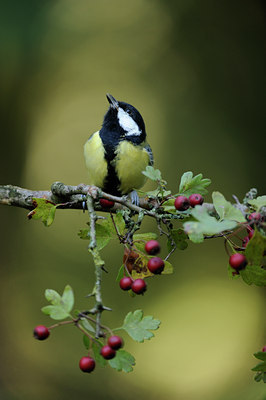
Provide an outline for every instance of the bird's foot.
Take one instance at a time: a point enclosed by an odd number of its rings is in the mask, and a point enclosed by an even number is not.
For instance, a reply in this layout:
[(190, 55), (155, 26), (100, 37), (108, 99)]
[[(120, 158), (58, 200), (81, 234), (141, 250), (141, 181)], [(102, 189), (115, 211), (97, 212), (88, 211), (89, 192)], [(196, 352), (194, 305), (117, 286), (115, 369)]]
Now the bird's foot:
[(133, 204), (137, 206), (139, 206), (139, 197), (136, 191), (134, 189), (129, 195), (130, 198), (132, 203)]

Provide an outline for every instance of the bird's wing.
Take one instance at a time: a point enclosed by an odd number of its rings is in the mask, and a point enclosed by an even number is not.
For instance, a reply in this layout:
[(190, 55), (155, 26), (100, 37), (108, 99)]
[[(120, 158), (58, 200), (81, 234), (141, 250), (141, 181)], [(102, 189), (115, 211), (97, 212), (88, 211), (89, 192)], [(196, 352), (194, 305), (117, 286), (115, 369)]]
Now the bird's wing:
[(153, 154), (151, 148), (149, 145), (150, 144), (145, 144), (144, 149), (148, 154), (149, 156), (149, 165), (151, 165), (152, 166), (154, 162), (154, 159)]

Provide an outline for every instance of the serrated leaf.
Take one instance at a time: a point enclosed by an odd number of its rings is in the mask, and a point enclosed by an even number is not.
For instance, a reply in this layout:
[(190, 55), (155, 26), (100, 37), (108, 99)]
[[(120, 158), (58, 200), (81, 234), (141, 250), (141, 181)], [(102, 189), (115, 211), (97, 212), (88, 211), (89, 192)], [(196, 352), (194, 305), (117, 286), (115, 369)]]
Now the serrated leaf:
[(145, 171), (142, 171), (142, 175), (143, 174), (150, 179), (154, 181), (159, 181), (163, 178), (161, 178), (161, 173), (159, 169), (155, 169), (151, 166), (147, 166)]
[(34, 198), (32, 199), (36, 207), (36, 208), (29, 213), (28, 216), (29, 219), (41, 219), (45, 226), (48, 227), (51, 225), (55, 217), (56, 205), (50, 201), (46, 199), (40, 198)]
[(41, 311), (45, 314), (50, 316), (53, 319), (58, 320), (62, 320), (67, 318), (68, 316), (69, 318), (69, 313), (65, 311), (63, 307), (59, 305), (47, 305), (49, 306), (42, 307)]
[(228, 201), (225, 198), (221, 193), (216, 191), (212, 193), (213, 204), (215, 209), (221, 220), (228, 219), (228, 220), (232, 220), (238, 222), (246, 222), (246, 220), (244, 216), (240, 210), (235, 207)]
[[(98, 250), (102, 249), (108, 244), (112, 237), (112, 231), (109, 224), (108, 223), (102, 224), (104, 223), (97, 223), (96, 221), (95, 227), (96, 237), (96, 241)], [(90, 240), (90, 229), (83, 229), (79, 231), (78, 235), (81, 239)]]
[(264, 196), (259, 196), (255, 199), (252, 199), (248, 200), (248, 203), (254, 207), (256, 211), (259, 211), (261, 207), (262, 207), (266, 206), (266, 195), (262, 195)]
[(194, 177), (193, 176), (193, 172), (190, 171), (186, 172), (182, 175), (179, 187), (179, 195), (184, 195), (188, 197), (192, 194), (197, 193), (203, 195), (207, 194), (208, 192), (206, 188), (207, 187), (211, 184), (211, 180), (207, 178), (202, 178), (203, 174), (199, 174)]
[(172, 249), (172, 239), (178, 248), (181, 250), (185, 250), (186, 249), (188, 245), (187, 241), (186, 241), (188, 237), (187, 236), (183, 229), (172, 229), (170, 233), (171, 237), (170, 237), (167, 242), (167, 246), (169, 253)]
[(249, 241), (246, 247), (245, 254), (245, 255), (247, 259), (250, 264), (262, 265), (263, 258), (264, 254), (266, 251), (266, 237), (265, 237), (257, 230), (256, 229), (252, 237)]
[(149, 340), (155, 335), (150, 330), (155, 330), (159, 328), (160, 322), (159, 320), (155, 319), (151, 316), (143, 317), (143, 310), (137, 310), (134, 312), (129, 312), (125, 318), (124, 323), (122, 327), (134, 340), (138, 342), (142, 342), (146, 339)]
[(94, 341), (92, 341), (92, 349), (94, 354), (94, 358), (97, 364), (98, 366), (98, 364), (102, 367), (106, 366), (107, 362), (100, 354), (101, 348), (103, 346), (101, 342), (97, 340), (96, 342)]
[(73, 307), (74, 303), (74, 296), (71, 286), (67, 285), (64, 290), (62, 297), (53, 289), (45, 289), (45, 298), (53, 304), (46, 306), (41, 309), (43, 313), (50, 316), (53, 319), (57, 320), (61, 320), (66, 318), (70, 316), (69, 314)]
[(133, 237), (134, 245), (139, 251), (144, 252), (145, 250), (145, 243), (148, 241), (152, 240), (156, 240), (158, 237), (158, 235), (156, 233), (152, 232), (147, 232), (149, 233), (134, 234)]
[(68, 285), (67, 284), (62, 295), (62, 302), (64, 303), (64, 307), (67, 312), (71, 312), (72, 309), (74, 305), (74, 294), (72, 288)]
[(46, 289), (45, 292), (45, 296), (46, 300), (52, 303), (53, 305), (60, 304), (61, 299), (61, 295), (60, 297), (59, 293), (52, 289)]
[(118, 371), (122, 370), (127, 373), (133, 371), (133, 367), (135, 364), (135, 359), (131, 354), (124, 350), (122, 349), (118, 349), (120, 350), (116, 351), (116, 356), (112, 359), (108, 361), (108, 362), (110, 366)]
[(257, 352), (253, 354), (255, 358), (256, 358), (258, 359), (266, 362), (266, 352), (260, 351), (258, 352)]
[(249, 285), (254, 284), (257, 286), (266, 286), (266, 270), (259, 265), (252, 265), (248, 264), (244, 269), (240, 271), (240, 274), (245, 283)]
[(195, 221), (184, 222), (184, 231), (188, 234), (192, 241), (197, 240), (202, 241), (202, 235), (213, 235), (229, 230), (233, 229), (238, 224), (234, 221), (228, 220), (218, 221), (216, 218), (209, 215), (207, 209), (203, 206), (198, 205), (192, 210), (191, 215), (197, 220)]

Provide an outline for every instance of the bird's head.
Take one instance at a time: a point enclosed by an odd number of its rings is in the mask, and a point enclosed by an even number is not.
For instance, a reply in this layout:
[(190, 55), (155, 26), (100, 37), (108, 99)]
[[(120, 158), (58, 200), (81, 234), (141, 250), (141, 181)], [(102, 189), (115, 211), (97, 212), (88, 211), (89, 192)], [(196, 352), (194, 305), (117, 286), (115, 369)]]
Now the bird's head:
[(107, 129), (115, 133), (119, 133), (120, 136), (126, 139), (134, 141), (141, 142), (145, 139), (146, 135), (145, 126), (142, 116), (136, 108), (129, 104), (124, 102), (118, 101), (111, 95), (107, 93), (106, 97), (110, 105), (108, 110), (104, 118), (103, 124), (103, 128)]

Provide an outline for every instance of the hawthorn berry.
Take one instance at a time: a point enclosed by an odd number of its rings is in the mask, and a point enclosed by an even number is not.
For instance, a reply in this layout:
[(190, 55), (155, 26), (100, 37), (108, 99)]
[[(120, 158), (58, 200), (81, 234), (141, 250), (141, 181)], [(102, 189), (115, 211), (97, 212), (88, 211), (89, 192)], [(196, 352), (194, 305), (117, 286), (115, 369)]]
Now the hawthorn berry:
[(110, 347), (114, 350), (116, 350), (120, 349), (123, 345), (123, 341), (121, 337), (119, 336), (113, 335), (115, 336), (112, 336), (108, 338), (108, 342), (107, 342)]
[(175, 208), (179, 211), (184, 211), (188, 209), (190, 205), (189, 202), (188, 198), (184, 196), (177, 196), (174, 203)]
[(115, 357), (116, 353), (116, 351), (108, 345), (106, 345), (101, 348), (101, 352), (100, 352), (103, 358), (107, 359), (108, 360), (109, 360)]
[(149, 240), (151, 241), (146, 242), (145, 247), (145, 251), (150, 255), (155, 255), (159, 253), (160, 251), (160, 245), (158, 241), (154, 240)]
[(249, 239), (251, 239), (254, 234), (254, 230), (250, 227), (247, 227), (248, 235)]
[(119, 283), (121, 289), (126, 291), (130, 290), (132, 285), (133, 281), (130, 277), (126, 276), (122, 278), (121, 279)]
[(39, 325), (34, 328), (33, 334), (35, 339), (40, 340), (45, 340), (50, 334), (50, 333), (47, 327), (42, 325)]
[(95, 360), (89, 356), (85, 356), (81, 358), (79, 362), (79, 366), (82, 371), (85, 372), (89, 373), (93, 371), (95, 367)]
[(152, 272), (154, 274), (161, 274), (161, 273), (163, 270), (165, 265), (163, 260), (159, 257), (154, 257), (149, 259), (147, 266), (150, 272)]
[(254, 221), (257, 222), (261, 220), (262, 219), (262, 215), (261, 214), (257, 212), (255, 212), (251, 213), (248, 217), (249, 222), (250, 221)]
[(191, 207), (195, 207), (197, 205), (201, 205), (204, 201), (204, 197), (203, 199), (202, 195), (198, 194), (192, 194), (191, 196), (190, 194), (188, 201), (189, 199), (189, 203)]
[(265, 345), (262, 349), (262, 352), (266, 352), (266, 347)]
[(139, 279), (134, 280), (131, 287), (132, 291), (137, 294), (143, 294), (146, 290), (147, 286), (145, 281), (143, 279), (139, 278)]
[(103, 198), (99, 200), (99, 202), (102, 208), (108, 209), (113, 207), (115, 203), (114, 202), (107, 199), (103, 199)]
[(229, 259), (229, 263), (231, 267), (237, 270), (239, 270), (244, 269), (247, 264), (247, 262), (246, 258), (243, 254), (239, 253), (234, 253), (236, 254), (231, 255)]

